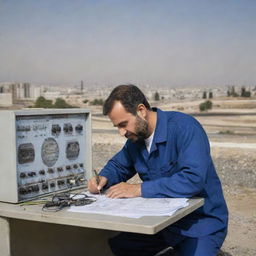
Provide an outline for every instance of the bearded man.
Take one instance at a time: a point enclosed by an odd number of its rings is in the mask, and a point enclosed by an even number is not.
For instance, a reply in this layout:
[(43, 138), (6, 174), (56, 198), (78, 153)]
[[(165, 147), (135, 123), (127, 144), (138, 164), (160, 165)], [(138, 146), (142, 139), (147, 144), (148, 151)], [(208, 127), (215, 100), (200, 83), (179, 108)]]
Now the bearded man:
[[(210, 153), (210, 148), (207, 136), (201, 125), (191, 116), (179, 112), (169, 111), (162, 111), (156, 108), (151, 108), (144, 94), (134, 85), (120, 85), (113, 90), (105, 102), (103, 109), (103, 114), (108, 116), (121, 135), (126, 137), (127, 141), (121, 151), (111, 158), (100, 173), (99, 183), (94, 176), (88, 183), (88, 188), (91, 193), (97, 193), (103, 188), (107, 189), (106, 196), (113, 198), (123, 198), (140, 197), (151, 198), (174, 197), (202, 197), (205, 201), (204, 205), (192, 213), (154, 235), (137, 234), (124, 232), (115, 237), (110, 239), (109, 244), (115, 256), (152, 256), (171, 245), (180, 256), (213, 256), (217, 254), (227, 234), (228, 212), (222, 190), (220, 181), (217, 175)], [(125, 182), (136, 174), (137, 172), (143, 183), (131, 184)]]

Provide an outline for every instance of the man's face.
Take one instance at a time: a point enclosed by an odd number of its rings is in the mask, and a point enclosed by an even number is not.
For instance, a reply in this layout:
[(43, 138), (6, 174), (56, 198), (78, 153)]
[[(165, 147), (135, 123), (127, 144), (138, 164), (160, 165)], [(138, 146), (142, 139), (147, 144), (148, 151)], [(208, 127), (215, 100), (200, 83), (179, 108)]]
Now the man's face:
[(149, 133), (148, 128), (148, 122), (142, 118), (138, 115), (134, 115), (126, 111), (125, 109), (119, 101), (117, 101), (114, 105), (111, 111), (108, 116), (111, 120), (114, 126), (118, 128), (120, 135), (132, 140), (133, 142), (143, 140), (147, 138)]

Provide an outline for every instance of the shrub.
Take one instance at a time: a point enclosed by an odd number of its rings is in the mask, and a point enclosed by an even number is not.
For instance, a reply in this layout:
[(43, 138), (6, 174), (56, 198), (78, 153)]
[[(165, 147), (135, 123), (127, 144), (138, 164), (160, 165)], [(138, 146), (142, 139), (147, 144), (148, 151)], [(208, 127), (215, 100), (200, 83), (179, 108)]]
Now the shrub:
[(90, 101), (90, 104), (93, 105), (103, 105), (104, 103), (103, 99), (95, 99), (92, 101)]
[(199, 107), (200, 111), (206, 111), (210, 109), (212, 109), (212, 103), (209, 99), (208, 101), (206, 101), (200, 104)]

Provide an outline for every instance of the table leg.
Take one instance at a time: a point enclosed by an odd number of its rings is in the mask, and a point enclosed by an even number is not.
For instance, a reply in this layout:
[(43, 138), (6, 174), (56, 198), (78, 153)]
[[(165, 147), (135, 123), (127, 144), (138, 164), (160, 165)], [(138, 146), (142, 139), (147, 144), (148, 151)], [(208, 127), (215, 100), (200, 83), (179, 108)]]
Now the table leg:
[(6, 218), (0, 217), (0, 251), (0, 255), (3, 256), (9, 256), (11, 255), (10, 250), (10, 231), (9, 220)]

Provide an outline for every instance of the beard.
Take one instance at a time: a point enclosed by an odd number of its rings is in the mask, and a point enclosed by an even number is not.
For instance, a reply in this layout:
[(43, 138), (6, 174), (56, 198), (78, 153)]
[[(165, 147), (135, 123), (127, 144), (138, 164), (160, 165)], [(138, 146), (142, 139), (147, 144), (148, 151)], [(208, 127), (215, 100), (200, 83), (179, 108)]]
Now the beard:
[(137, 115), (136, 117), (135, 128), (135, 133), (129, 132), (126, 133), (125, 137), (132, 140), (134, 142), (141, 142), (145, 140), (145, 139), (149, 137), (149, 135), (148, 122)]

